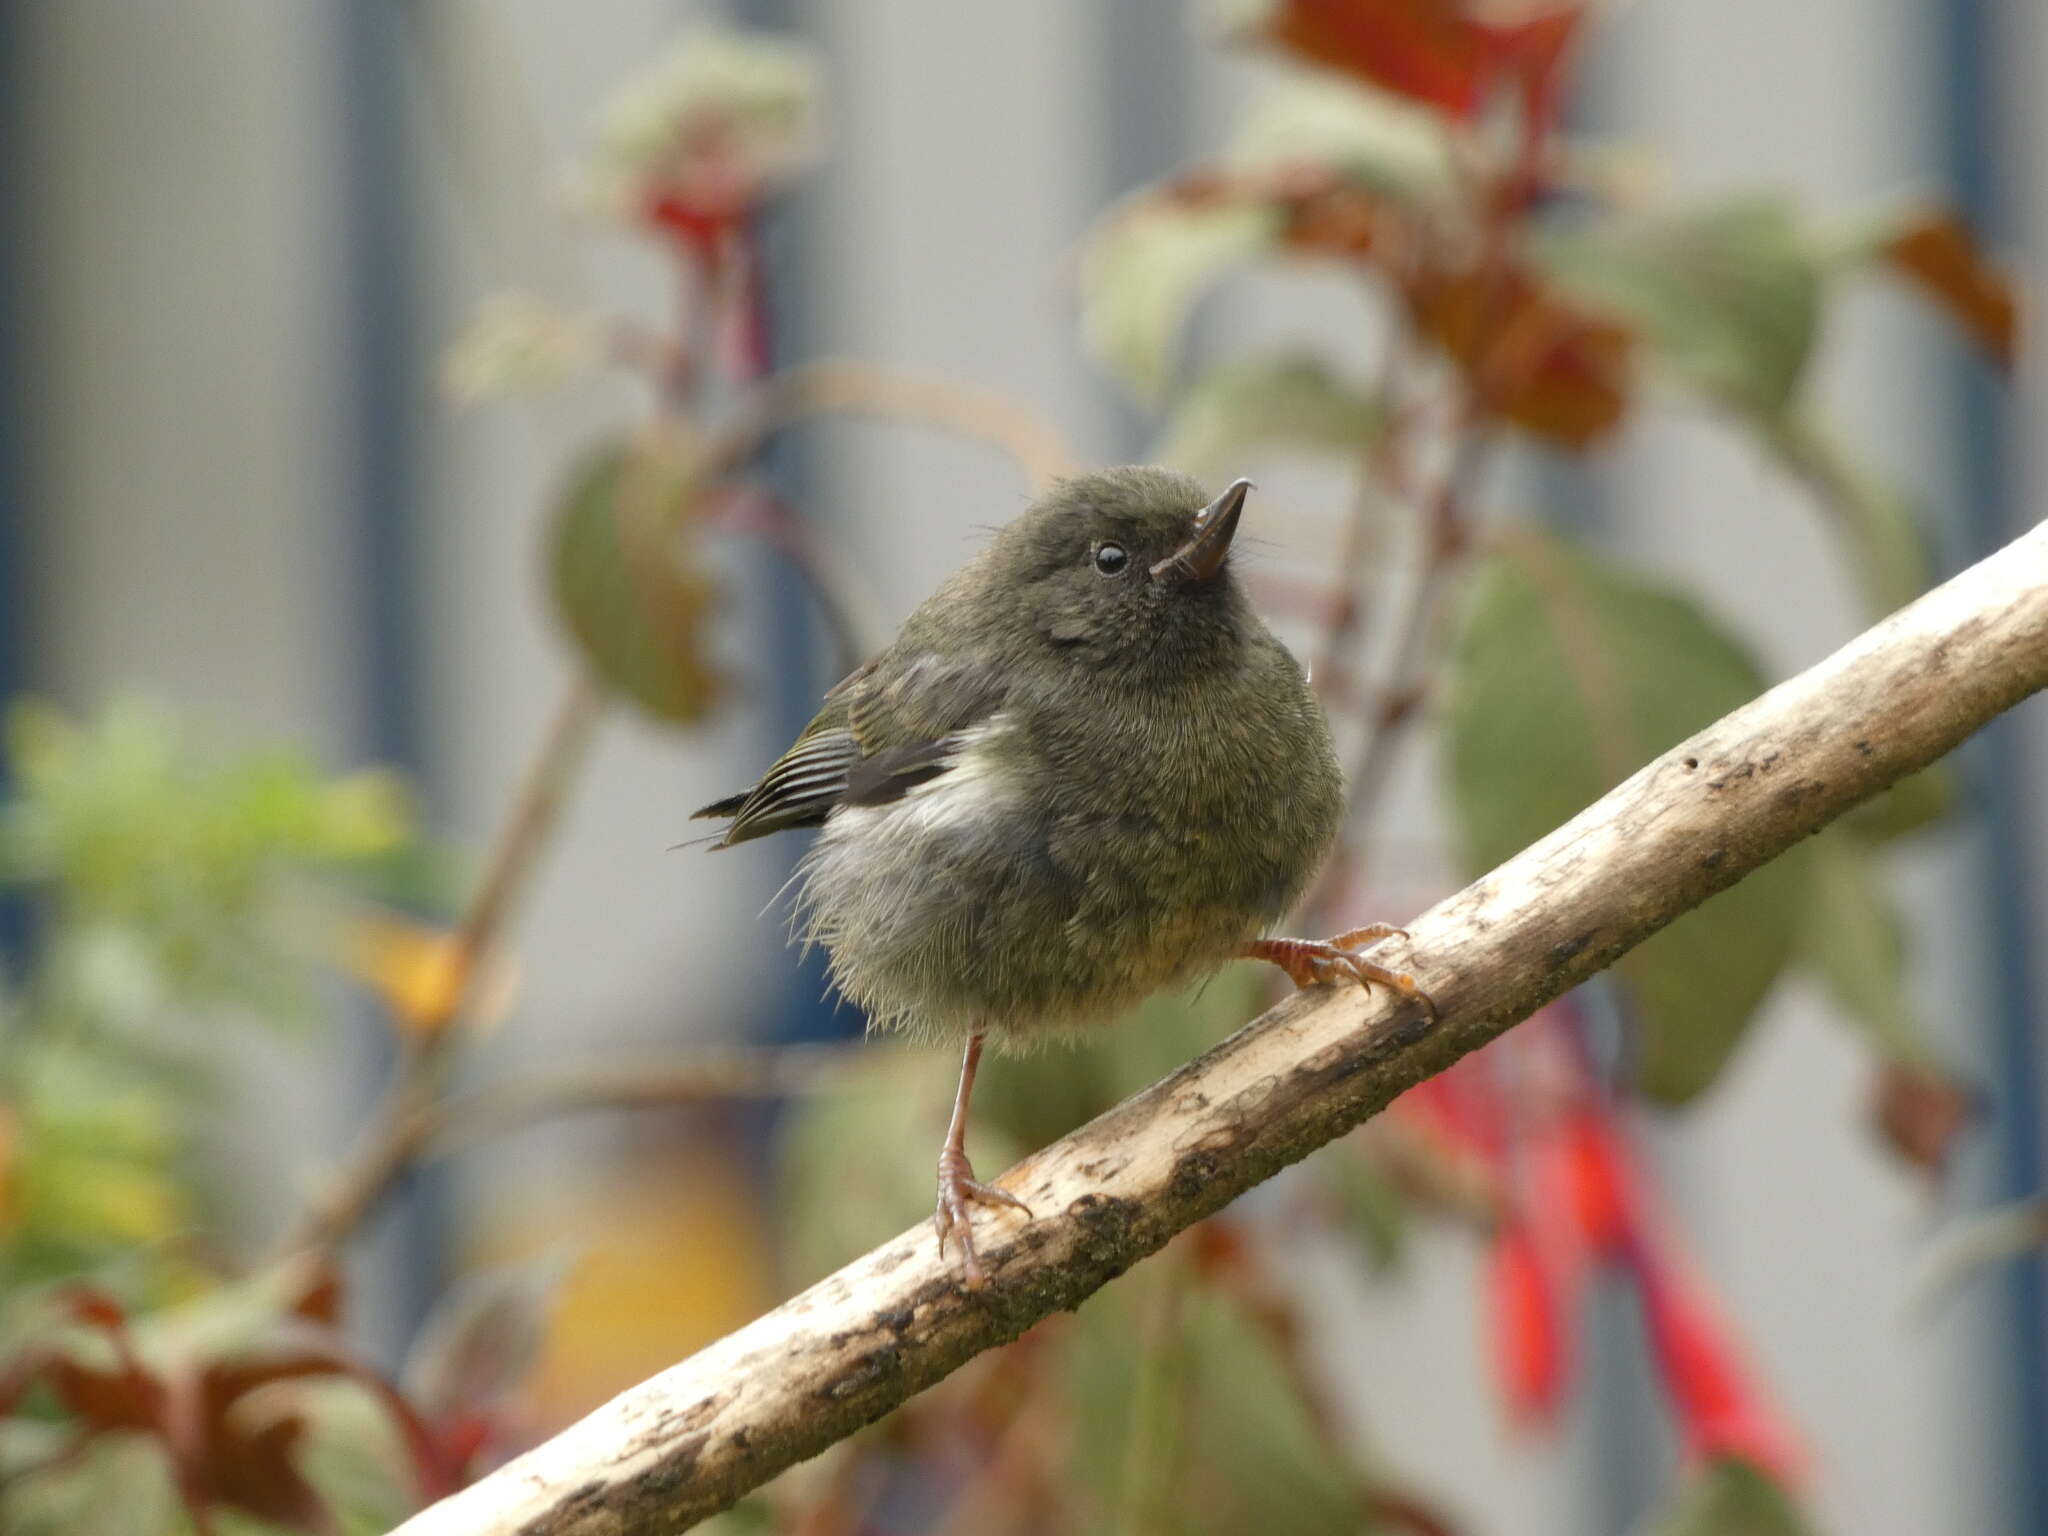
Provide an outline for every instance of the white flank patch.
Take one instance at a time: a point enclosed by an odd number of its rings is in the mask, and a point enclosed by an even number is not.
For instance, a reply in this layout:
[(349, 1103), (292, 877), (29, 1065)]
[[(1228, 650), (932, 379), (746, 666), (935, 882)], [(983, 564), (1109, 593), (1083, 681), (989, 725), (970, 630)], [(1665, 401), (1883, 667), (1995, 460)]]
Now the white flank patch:
[(991, 748), (992, 741), (1008, 728), (1008, 720), (1001, 713), (961, 734), (959, 746), (949, 757), (946, 771), (910, 790), (901, 800), (882, 806), (839, 807), (828, 820), (824, 836), (834, 840), (859, 838), (886, 829), (892, 837), (936, 835), (972, 825), (1014, 798), (1017, 783)]

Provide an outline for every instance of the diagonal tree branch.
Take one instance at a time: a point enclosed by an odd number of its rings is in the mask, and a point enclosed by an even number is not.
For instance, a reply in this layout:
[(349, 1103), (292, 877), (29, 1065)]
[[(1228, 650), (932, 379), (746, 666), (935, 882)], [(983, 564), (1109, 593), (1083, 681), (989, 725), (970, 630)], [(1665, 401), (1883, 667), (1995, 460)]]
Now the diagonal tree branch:
[(1945, 752), (2048, 681), (2048, 526), (2039, 527), (1866, 633), (1832, 656), (1666, 753), (1557, 831), (1412, 923), (1411, 969), (1439, 1006), (1437, 1021), (1354, 989), (1307, 992), (1286, 1001), (1193, 1062), (1017, 1166), (1002, 1181), (1041, 1214), (1035, 1222), (1000, 1214), (978, 1227), (990, 1285), (967, 1293), (924, 1225), (901, 1235), (740, 1331), (613, 1400), (567, 1431), (400, 1527), (404, 1536), (605, 1536), (682, 1530), (1057, 1310), (1070, 1308), (1181, 1230), (1348, 1129), (1837, 816)]

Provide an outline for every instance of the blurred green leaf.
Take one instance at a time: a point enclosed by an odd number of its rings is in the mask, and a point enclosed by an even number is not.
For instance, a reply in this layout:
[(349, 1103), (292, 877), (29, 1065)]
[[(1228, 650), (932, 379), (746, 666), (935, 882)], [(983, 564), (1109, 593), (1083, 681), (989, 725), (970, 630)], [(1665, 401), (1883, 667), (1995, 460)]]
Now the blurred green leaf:
[[(1263, 1536), (1278, 1529), (1303, 1536), (1368, 1529), (1368, 1515), (1352, 1473), (1335, 1459), (1275, 1355), (1271, 1336), (1248, 1320), (1228, 1296), (1176, 1271), (1183, 1258), (1170, 1252), (1087, 1301), (1061, 1339), (1061, 1360), (1073, 1415), (1073, 1480), (1095, 1513), (1086, 1530), (1121, 1530), (1136, 1497), (1162, 1499), (1169, 1519), (1136, 1527), (1204, 1536)], [(1134, 1477), (1148, 1477), (1154, 1489), (1133, 1488)]]
[(287, 1024), (313, 1016), (321, 925), (334, 921), (332, 886), (416, 846), (409, 792), (396, 776), (376, 770), (327, 779), (299, 754), (271, 750), (207, 753), (161, 714), (123, 704), (84, 724), (37, 700), (19, 701), (7, 709), (3, 734), (15, 795), (0, 808), (0, 878), (26, 887), (40, 909), (36, 948), (17, 994), (0, 998), (0, 1283), (17, 1285), (97, 1268), (120, 1254), (144, 1256), (162, 1278), (178, 1271), (165, 1242), (194, 1220), (200, 1204), (190, 1156), (213, 1080), (194, 1032), (226, 1019)]
[(1249, 963), (1230, 966), (1186, 993), (1156, 996), (1122, 1019), (1073, 1044), (1062, 1043), (1024, 1055), (987, 1058), (976, 1091), (976, 1119), (1001, 1130), (1021, 1151), (1045, 1145), (1203, 1052), (1253, 1017), (1271, 996), (1272, 969)]
[(1846, 831), (1874, 843), (1884, 843), (1943, 820), (1955, 812), (1960, 796), (1955, 766), (1947, 760), (1940, 760), (1896, 783), (1892, 787), (1846, 816), (1839, 825)]
[(305, 1425), (296, 1450), (296, 1461), (345, 1536), (384, 1536), (416, 1508), (415, 1477), (403, 1441), (385, 1406), (361, 1384), (349, 1381), (317, 1379), (290, 1384), (289, 1403)]
[(43, 703), (22, 700), (8, 711), (6, 739), (20, 794), (0, 811), (0, 876), (34, 885), (51, 909), (35, 991), (43, 1013), (95, 1031), (123, 1027), (156, 1035), (166, 1009), (204, 1010), (228, 1002), (250, 1017), (281, 1022), (305, 1016), (310, 1007), (306, 936), (293, 931), (289, 885), (297, 877), (324, 881), (400, 852), (414, 840), (409, 793), (395, 775), (375, 770), (328, 781), (296, 753), (259, 750), (215, 759), (200, 752), (164, 717), (134, 706), (117, 706), (89, 726), (78, 725)]
[[(1276, 1356), (1271, 1335), (1251, 1322), (1227, 1295), (1175, 1270), (1186, 1261), (1170, 1251), (1086, 1302), (1061, 1340), (1063, 1375), (1071, 1399), (1074, 1482), (1094, 1515), (1083, 1528), (1169, 1530), (1187, 1536), (1348, 1535), (1371, 1528), (1363, 1491), (1352, 1471), (1337, 1460)], [(1132, 1511), (1134, 1502), (1165, 1517), (1136, 1527), (1119, 1525), (1113, 1516)], [(1153, 1488), (1133, 1488), (1133, 1475), (1148, 1477)]]
[(1339, 1198), (1351, 1232), (1358, 1240), (1373, 1271), (1387, 1271), (1398, 1265), (1406, 1249), (1410, 1223), (1410, 1201), (1396, 1182), (1354, 1136), (1341, 1139), (1316, 1161), (1316, 1167)]
[(588, 663), (611, 686), (655, 718), (684, 724), (702, 719), (719, 694), (719, 680), (710, 663), (705, 628), (716, 601), (716, 587), (690, 560), (681, 533), (701, 494), (685, 461), (666, 443), (645, 439), (607, 444), (592, 454), (572, 473), (558, 511), (553, 539), (553, 590), (557, 608)]
[(1749, 1463), (1729, 1458), (1717, 1458), (1699, 1470), (1675, 1510), (1652, 1527), (1651, 1536), (1808, 1536), (1810, 1528), (1784, 1490)]
[[(779, 1171), (792, 1277), (806, 1281), (851, 1261), (883, 1239), (933, 1214), (936, 1163), (959, 1066), (958, 1054), (943, 1047), (901, 1046), (872, 1049), (829, 1090), (792, 1104), (785, 1115), (779, 1148)], [(978, 1113), (969, 1122), (968, 1150), (978, 1172), (992, 1178), (1025, 1150), (1010, 1141), (990, 1114)], [(982, 1084), (1004, 1063), (992, 1058), (984, 1064)]]
[(77, 1452), (41, 1470), (0, 1485), (0, 1528), (13, 1536), (173, 1536), (189, 1531), (169, 1468), (156, 1443), (140, 1434), (99, 1437)]
[(1751, 198), (1683, 217), (1652, 222), (1591, 224), (1539, 238), (1531, 247), (1540, 266), (1564, 289), (1635, 324), (1653, 341), (1656, 356), (1680, 383), (1707, 396), (1771, 420), (1782, 416), (1795, 398), (1817, 332), (1822, 292), (1822, 263), (1787, 207), (1774, 199)]
[(1377, 192), (1411, 202), (1447, 203), (1464, 195), (1469, 188), (1461, 169), (1460, 153), (1470, 153), (1463, 131), (1442, 115), (1370, 87), (1303, 76), (1291, 78), (1253, 105), (1233, 134), (1224, 164), (1237, 172), (1285, 175), (1306, 166), (1328, 171)]
[(1801, 414), (1791, 412), (1773, 426), (1767, 442), (1784, 466), (1814, 494), (1855, 563), (1872, 616), (1884, 615), (1921, 594), (1931, 582), (1932, 560), (1927, 535), (1912, 499), (1882, 477), (1863, 468), (1827, 430)]
[(5, 1127), (0, 1162), (0, 1287), (8, 1288), (79, 1271), (124, 1248), (162, 1242), (191, 1220), (192, 1200), (176, 1171), (188, 1135), (180, 1103), (170, 1082), (123, 1066), (80, 1042), (34, 1040), (12, 1044), (0, 1083), (0, 1111)]
[[(1504, 538), (1473, 579), (1459, 624), (1445, 700), (1451, 799), (1468, 866), (1490, 869), (1568, 819), (1651, 757), (1761, 692), (1763, 678), (1738, 644), (1689, 601), (1624, 573), (1537, 530), (1520, 530)], [(1807, 889), (1808, 858), (1796, 848), (1651, 938), (1618, 962), (1640, 1028), (1642, 1085), (1654, 1096), (1677, 1103), (1711, 1083), (1791, 954)]]
[(1913, 1061), (1924, 1056), (1918, 1019), (1906, 991), (1902, 926), (1884, 888), (1875, 854), (1840, 828), (1831, 828), (1812, 839), (1812, 875), (1800, 933), (1801, 956), (1820, 977), (1839, 1006), (1867, 1035), (1883, 1056)]
[(745, 1499), (696, 1528), (704, 1536), (776, 1536), (788, 1527), (767, 1498), (754, 1497)]
[(1299, 352), (1248, 357), (1207, 370), (1176, 397), (1166, 435), (1154, 456), (1198, 475), (1216, 474), (1235, 467), (1247, 457), (1272, 449), (1321, 451), (1355, 456), (1379, 438), (1385, 419), (1377, 401), (1335, 375), (1322, 360)]
[(1225, 194), (1214, 200), (1186, 200), (1167, 193), (1147, 193), (1113, 212), (1084, 248), (1080, 266), (1081, 328), (1086, 349), (1142, 400), (1155, 404), (1166, 390), (1180, 334), (1197, 302), (1225, 272), (1270, 246), (1280, 231), (1281, 215), (1271, 206)]

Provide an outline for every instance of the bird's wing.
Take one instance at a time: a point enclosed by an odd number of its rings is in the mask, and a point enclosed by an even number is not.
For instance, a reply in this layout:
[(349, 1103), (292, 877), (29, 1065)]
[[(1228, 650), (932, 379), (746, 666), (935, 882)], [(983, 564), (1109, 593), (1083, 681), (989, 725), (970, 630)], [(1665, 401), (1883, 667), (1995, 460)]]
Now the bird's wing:
[(750, 789), (702, 808), (694, 816), (730, 819), (721, 848), (783, 829), (821, 824), (837, 805), (885, 805), (948, 770), (963, 731), (991, 717), (1000, 707), (1007, 689), (998, 672), (983, 665), (950, 661), (926, 652), (900, 660), (885, 658), (869, 663), (827, 692), (823, 707), (792, 746)]

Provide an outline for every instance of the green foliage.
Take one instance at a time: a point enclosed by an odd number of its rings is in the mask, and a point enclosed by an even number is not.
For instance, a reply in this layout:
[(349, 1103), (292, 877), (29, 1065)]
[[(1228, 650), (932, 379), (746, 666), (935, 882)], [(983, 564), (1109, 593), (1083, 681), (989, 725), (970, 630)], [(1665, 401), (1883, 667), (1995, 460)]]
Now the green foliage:
[[(950, 1052), (876, 1047), (850, 1069), (843, 1084), (788, 1107), (778, 1147), (786, 1250), (793, 1280), (806, 1283), (872, 1248), (881, 1235), (894, 1233), (931, 1214), (934, 1200), (934, 1167), (958, 1063)], [(980, 1116), (971, 1125), (969, 1152), (981, 1172), (992, 1177), (1022, 1149), (998, 1133), (993, 1121)], [(861, 1149), (858, 1160), (848, 1157), (848, 1148)]]
[(160, 1074), (148, 1073), (89, 1043), (15, 1039), (0, 1077), (6, 1107), (0, 1161), (6, 1165), (7, 1195), (0, 1212), (0, 1295), (28, 1282), (87, 1270), (113, 1255), (159, 1243), (188, 1224), (194, 1203), (183, 1165), (189, 1133), (179, 1094)]
[(94, 727), (79, 726), (44, 704), (19, 703), (6, 716), (6, 748), (20, 794), (0, 815), (0, 879), (28, 887), (47, 902), (52, 923), (35, 997), (38, 1008), (93, 1029), (151, 1019), (170, 1008), (237, 1004), (261, 1018), (287, 1018), (305, 1004), (283, 883), (292, 876), (333, 875), (392, 853), (411, 838), (409, 801), (397, 778), (377, 771), (324, 781), (303, 758), (288, 752), (256, 751), (220, 764), (202, 761), (169, 723), (137, 708), (117, 707)]
[(1732, 1458), (1718, 1458), (1700, 1470), (1677, 1507), (1652, 1528), (1651, 1536), (1807, 1536), (1811, 1529), (1785, 1491), (1754, 1465)]
[(1178, 335), (1197, 301), (1223, 273), (1265, 249), (1279, 232), (1278, 218), (1270, 208), (1234, 200), (1203, 204), (1148, 199), (1132, 206), (1089, 245), (1082, 262), (1082, 333), (1090, 352), (1145, 401), (1159, 401), (1171, 376)]
[(1230, 1295), (1199, 1282), (1172, 1253), (1088, 1301), (1060, 1342), (1073, 1423), (1070, 1439), (1073, 1479), (1084, 1500), (1079, 1530), (1171, 1530), (1189, 1536), (1258, 1536), (1275, 1530), (1311, 1536), (1370, 1530), (1368, 1501), (1353, 1472), (1321, 1433), (1267, 1331), (1259, 1328)]
[(1410, 1201), (1385, 1168), (1363, 1152), (1355, 1134), (1334, 1144), (1317, 1162), (1340, 1203), (1347, 1231), (1356, 1239), (1370, 1268), (1376, 1273), (1391, 1272), (1406, 1254), (1411, 1224)]
[(718, 695), (718, 679), (706, 656), (705, 624), (715, 605), (716, 588), (690, 561), (681, 535), (701, 496), (685, 461), (664, 442), (650, 438), (603, 445), (572, 473), (556, 519), (553, 556), (553, 590), (558, 610), (587, 662), (610, 685), (657, 719), (686, 724), (701, 719)]
[(1385, 418), (1377, 400), (1337, 376), (1321, 359), (1296, 352), (1247, 357), (1207, 369), (1180, 393), (1156, 457), (1200, 475), (1220, 476), (1258, 453), (1276, 450), (1309, 451), (1355, 456), (1379, 438)]
[(1536, 260), (1567, 291), (1629, 319), (1651, 340), (1656, 358), (1675, 380), (1707, 397), (1773, 420), (1783, 415), (1795, 397), (1816, 337), (1823, 292), (1820, 256), (1784, 205), (1772, 199), (1752, 198), (1685, 215), (1634, 223), (1593, 223), (1540, 239), (1533, 247)]
[(311, 1017), (311, 967), (340, 913), (320, 890), (346, 886), (415, 845), (408, 798), (396, 777), (375, 771), (326, 780), (296, 754), (260, 750), (218, 760), (198, 751), (165, 719), (125, 706), (86, 726), (42, 703), (17, 703), (7, 714), (4, 746), (17, 795), (0, 809), (0, 881), (38, 914), (33, 962), (0, 1003), (0, 1293), (43, 1279), (89, 1271), (113, 1256), (151, 1251), (192, 1222), (201, 1201), (189, 1155), (208, 1089), (196, 1049), (205, 1033), (231, 1021), (278, 1025)]
[[(1744, 651), (1689, 600), (1651, 586), (1547, 535), (1526, 529), (1504, 539), (1472, 579), (1450, 665), (1445, 717), (1452, 806), (1468, 864), (1476, 873), (1492, 867), (1558, 826), (1653, 756), (1761, 692), (1762, 678)], [(1682, 1102), (1712, 1082), (1790, 954), (1807, 890), (1807, 860), (1797, 851), (1758, 871), (1646, 942), (1619, 963), (1641, 1031), (1641, 1085), (1656, 1098)]]
[(1803, 914), (1801, 953), (1827, 987), (1845, 1016), (1860, 1027), (1881, 1056), (1909, 1062), (1924, 1057), (1919, 1021), (1907, 987), (1903, 928), (1883, 881), (1876, 854), (1845, 827), (1828, 828), (1812, 841), (1813, 889)]
[(1287, 82), (1251, 106), (1232, 135), (1222, 162), (1227, 169), (1245, 175), (1282, 174), (1306, 165), (1330, 172), (1351, 184), (1415, 207), (1454, 208), (1463, 190), (1461, 158), (1473, 152), (1467, 133), (1437, 114), (1382, 91), (1305, 76)]
[(1916, 597), (1930, 583), (1932, 556), (1918, 507), (1901, 489), (1861, 465), (1831, 434), (1803, 414), (1793, 412), (1771, 425), (1764, 442), (1788, 471), (1806, 483), (1832, 516), (1832, 525), (1848, 551), (1872, 615), (1884, 614)]

